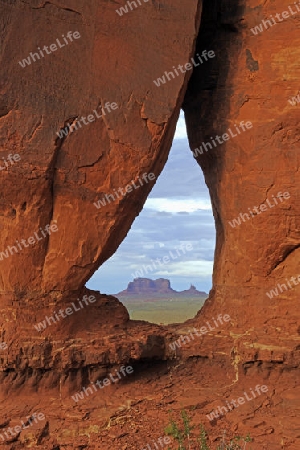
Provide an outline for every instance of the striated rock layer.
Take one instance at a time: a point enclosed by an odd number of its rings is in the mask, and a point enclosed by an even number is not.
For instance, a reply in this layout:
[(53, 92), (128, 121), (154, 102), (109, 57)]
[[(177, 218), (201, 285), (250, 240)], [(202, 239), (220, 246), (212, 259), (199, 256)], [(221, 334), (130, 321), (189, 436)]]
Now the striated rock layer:
[[(120, 4), (101, 0), (52, 2), (2, 0), (0, 8), (1, 70), (0, 126), (1, 158), (6, 161), (1, 171), (1, 307), (1, 388), (1, 429), (16, 425), (28, 415), (41, 410), (47, 419), (4, 443), (2, 448), (87, 449), (141, 449), (154, 436), (162, 436), (170, 404), (177, 412), (184, 407), (195, 412), (197, 421), (205, 422), (214, 441), (220, 442), (220, 430), (226, 428), (232, 434), (249, 432), (255, 438), (254, 449), (299, 449), (298, 419), (299, 411), (295, 370), (299, 365), (299, 287), (290, 285), (270, 299), (266, 292), (298, 276), (299, 220), (298, 166), (299, 108), (287, 101), (299, 88), (299, 12), (254, 35), (250, 30), (264, 19), (288, 9), (289, 2), (205, 0), (199, 30), (202, 2), (196, 0), (147, 2), (120, 17), (115, 10)], [(122, 242), (166, 162), (181, 105), (185, 112), (191, 149), (203, 149), (196, 154), (210, 190), (216, 224), (217, 240), (212, 292), (202, 311), (190, 322), (163, 328), (143, 322), (130, 321), (126, 309), (117, 299), (83, 288), (86, 281)], [(206, 415), (228, 398), (234, 398), (258, 384), (267, 384), (269, 393), (208, 425)], [(135, 374), (78, 403), (70, 396), (120, 368), (121, 364), (131, 364)], [(186, 63), (203, 50), (214, 50), (217, 56), (191, 71), (178, 75), (159, 87), (152, 82), (177, 65)], [(231, 318), (199, 335), (192, 331), (216, 320), (220, 313)], [(56, 42), (56, 49), (38, 58), (30, 53)], [(235, 226), (228, 224), (241, 214), (249, 214)], [(267, 205), (263, 212), (253, 210), (262, 204)], [(221, 144), (216, 136), (229, 135)], [(91, 122), (79, 122), (93, 113)], [(244, 130), (240, 122), (252, 124)], [(171, 345), (179, 337), (181, 346)]]

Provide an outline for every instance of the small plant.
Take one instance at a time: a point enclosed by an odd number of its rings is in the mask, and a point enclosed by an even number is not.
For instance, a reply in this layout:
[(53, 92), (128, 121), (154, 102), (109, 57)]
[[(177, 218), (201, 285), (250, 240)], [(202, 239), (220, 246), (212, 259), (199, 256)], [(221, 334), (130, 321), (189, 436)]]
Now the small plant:
[[(245, 437), (243, 437), (237, 436), (232, 439), (231, 439), (229, 443), (226, 443), (224, 439), (224, 434), (223, 437), (223, 441), (221, 445), (217, 447), (217, 450), (245, 450), (247, 442), (251, 442), (252, 439), (250, 438), (249, 434)], [(243, 441), (244, 442), (240, 444), (239, 441)]]
[(181, 412), (182, 422), (183, 420), (184, 429), (183, 434), (185, 439), (186, 438), (188, 441), (188, 449), (190, 449), (190, 434), (194, 427), (190, 423), (190, 419), (187, 414), (183, 409)]
[(200, 445), (199, 450), (210, 450), (210, 448), (208, 446), (207, 441), (208, 437), (203, 425), (201, 423), (200, 428), (200, 432), (199, 436), (197, 440), (199, 444)]
[[(181, 412), (182, 425), (178, 425), (170, 416), (170, 423), (165, 429), (165, 434), (172, 436), (175, 441), (177, 441), (178, 445), (177, 450), (212, 450), (208, 443), (208, 437), (205, 428), (201, 423), (198, 437), (194, 436), (194, 440), (191, 434), (192, 431), (195, 427), (191, 425), (191, 419), (188, 415), (184, 409)], [(222, 441), (220, 445), (215, 450), (246, 450), (247, 442), (251, 442), (252, 440), (249, 434), (246, 437), (236, 436), (228, 441), (226, 438), (226, 431), (224, 431)], [(192, 449), (191, 444), (196, 439), (198, 443), (198, 447)], [(167, 450), (172, 450), (169, 446)]]
[[(174, 420), (170, 416), (170, 424), (166, 427), (165, 432), (167, 434), (172, 436), (178, 443), (178, 450), (191, 450), (190, 443), (190, 436), (191, 432), (194, 427), (190, 424), (190, 419), (187, 414), (186, 411), (182, 410), (181, 412), (181, 416), (183, 424), (183, 429), (180, 429)], [(188, 447), (185, 447), (185, 443), (187, 440), (187, 443)]]
[[(189, 450), (191, 449), (190, 444), (190, 434), (193, 428), (194, 428), (190, 423), (190, 419), (185, 411), (183, 411), (185, 410), (181, 411), (181, 416), (183, 424), (183, 430), (180, 430), (175, 421), (171, 418), (170, 419), (170, 423), (165, 430), (165, 433), (170, 435), (177, 441), (179, 446), (177, 450)], [(188, 443), (188, 447), (186, 448), (184, 444), (184, 443), (187, 439)]]

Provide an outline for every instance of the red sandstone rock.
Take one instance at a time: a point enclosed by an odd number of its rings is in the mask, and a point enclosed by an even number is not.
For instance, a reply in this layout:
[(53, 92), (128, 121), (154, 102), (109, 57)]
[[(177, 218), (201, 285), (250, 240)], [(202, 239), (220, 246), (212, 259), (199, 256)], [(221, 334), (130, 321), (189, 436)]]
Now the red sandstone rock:
[[(105, 362), (108, 351), (101, 339), (117, 326), (126, 333), (128, 313), (119, 301), (96, 294), (98, 303), (44, 329), (41, 335), (33, 328), (35, 324), (85, 294), (84, 284), (98, 267), (113, 254), (126, 235), (134, 219), (140, 211), (167, 158), (184, 94), (191, 71), (160, 87), (152, 82), (175, 63), (185, 63), (192, 57), (202, 8), (197, 0), (191, 0), (187, 8), (178, 1), (145, 5), (121, 18), (116, 12), (116, 4), (93, 0), (87, 5), (66, 1), (62, 3), (19, 2), (13, 5), (8, 2), (1, 3), (1, 16), (6, 29), (2, 37), (1, 65), (3, 85), (0, 103), (2, 155), (8, 161), (8, 154), (18, 154), (20, 159), (2, 170), (2, 204), (0, 248), (2, 252), (0, 287), (2, 291), (1, 333), (9, 348), (3, 362), (3, 368), (30, 367), (57, 367), (72, 367), (73, 358), (66, 348), (73, 347), (72, 340), (78, 338), (76, 364)], [(148, 351), (142, 343), (133, 350), (127, 342), (109, 356), (110, 364), (131, 357), (138, 359)], [(89, 352), (86, 348), (93, 333), (100, 339), (100, 349)], [(56, 45), (56, 51), (41, 50), (44, 45)], [(64, 137), (61, 130), (70, 126)], [(91, 123), (85, 120), (93, 113)], [(106, 204), (97, 205), (104, 197)], [(73, 38), (69, 43), (69, 30)], [(159, 347), (157, 356), (163, 355)]]
[[(297, 289), (288, 289), (272, 300), (265, 293), (298, 273), (299, 221), (298, 168), (299, 108), (288, 101), (299, 90), (299, 18), (296, 14), (256, 36), (249, 30), (264, 19), (288, 9), (289, 2), (227, 1), (205, 3), (197, 49), (214, 49), (217, 57), (195, 72), (187, 88), (189, 73), (182, 75), (158, 88), (152, 82), (175, 65), (187, 63), (193, 55), (201, 8), (197, 0), (149, 2), (119, 18), (115, 10), (119, 4), (93, 0), (84, 4), (77, 2), (13, 2), (1, 1), (1, 73), (0, 123), (1, 155), (8, 164), (1, 171), (2, 200), (0, 252), (38, 233), (42, 239), (1, 261), (1, 334), (8, 346), (1, 354), (1, 429), (16, 425), (20, 420), (38, 409), (45, 413), (47, 423), (31, 432), (27, 430), (5, 448), (79, 449), (126, 448), (138, 449), (163, 433), (171, 404), (177, 415), (182, 406), (193, 411), (194, 421), (205, 423), (212, 440), (220, 441), (220, 431), (226, 427), (230, 435), (250, 433), (255, 438), (253, 449), (296, 450), (299, 446), (298, 417), (299, 403), (295, 370), (299, 365), (299, 306)], [(213, 286), (209, 299), (197, 317), (183, 325), (163, 328), (142, 322), (130, 322), (125, 308), (115, 299), (82, 288), (96, 268), (112, 255), (127, 233), (153, 185), (153, 181), (134, 189), (122, 198), (98, 209), (95, 202), (151, 172), (158, 176), (166, 161), (183, 98), (191, 149), (243, 121), (251, 121), (253, 128), (197, 157), (210, 189), (217, 229), (217, 242)], [(269, 386), (268, 395), (228, 414), (215, 424), (207, 424), (206, 415), (224, 399), (235, 398), (244, 390), (263, 383)], [(134, 376), (75, 405), (71, 395), (123, 364), (134, 365)], [(188, 342), (174, 353), (168, 345), (195, 326), (200, 327), (220, 313), (230, 315), (231, 321), (224, 326)], [(38, 332), (33, 325), (84, 295), (95, 295), (97, 302)], [(289, 200), (233, 228), (227, 222), (285, 190), (291, 194)], [(53, 43), (71, 30), (79, 32), (81, 37), (23, 68), (17, 63), (41, 46)], [(107, 103), (115, 102), (119, 107), (80, 129), (77, 121)], [(69, 123), (79, 128), (60, 140), (55, 133)], [(48, 237), (41, 236), (47, 225), (59, 228)], [(10, 164), (8, 154), (19, 155), (20, 159)]]
[[(299, 362), (298, 340), (299, 288), (288, 289), (271, 299), (265, 294), (279, 283), (299, 274), (299, 201), (297, 172), (299, 163), (297, 142), (299, 138), (299, 108), (288, 103), (289, 97), (299, 89), (299, 66), (295, 63), (299, 49), (299, 37), (298, 28), (300, 13), (278, 23), (255, 36), (250, 30), (264, 19), (288, 9), (289, 1), (261, 5), (256, 0), (236, 5), (225, 5), (221, 15), (209, 8), (204, 8), (201, 29), (198, 39), (197, 51), (204, 49), (208, 40), (217, 46), (217, 58), (203, 68), (205, 72), (195, 71), (189, 85), (184, 104), (190, 145), (193, 150), (217, 135), (222, 135), (231, 127), (237, 136), (198, 155), (197, 160), (204, 172), (206, 181), (210, 191), (216, 225), (217, 239), (213, 283), (210, 299), (196, 321), (208, 320), (221, 313), (230, 314), (232, 320), (229, 328), (222, 335), (220, 351), (224, 351), (223, 345), (237, 348), (237, 356), (241, 361), (256, 360), (279, 361), (287, 365)], [(242, 122), (250, 121), (253, 127), (238, 134), (234, 125)], [(250, 218), (244, 217), (240, 225), (234, 228), (228, 223), (241, 214), (248, 213)], [(252, 208), (267, 203), (266, 209), (251, 216)], [(275, 198), (279, 192), (290, 194), (290, 198), (283, 201)]]
[[(126, 235), (155, 181), (150, 179), (141, 186), (138, 180), (145, 173), (154, 173), (157, 178), (167, 159), (186, 85), (191, 71), (158, 88), (153, 81), (176, 63), (185, 63), (191, 58), (201, 11), (197, 0), (190, 0), (188, 8), (179, 1), (164, 3), (163, 8), (153, 4), (144, 5), (121, 18), (116, 13), (117, 4), (94, 0), (87, 5), (63, 3), (57, 5), (47, 1), (43, 6), (35, 0), (31, 5), (19, 2), (15, 6), (1, 3), (1, 15), (7, 26), (2, 55), (3, 78), (1, 133), (4, 158), (10, 153), (20, 153), (21, 161), (2, 173), (3, 183), (3, 206), (2, 225), (6, 231), (1, 234), (0, 250), (4, 250), (18, 239), (27, 239), (41, 228), (55, 221), (59, 231), (3, 261), (1, 288), (6, 292), (27, 291), (76, 290), (85, 283), (98, 267), (113, 254)], [(70, 30), (79, 32), (81, 37), (23, 68), (17, 63), (42, 46), (57, 40), (63, 44), (63, 36)], [(65, 138), (59, 139), (56, 133), (79, 118), (101, 111), (101, 105), (106, 114), (102, 118), (83, 124)], [(99, 199), (129, 185), (134, 180), (137, 187), (119, 198), (98, 209), (94, 205)], [(114, 110), (106, 102), (118, 104)]]

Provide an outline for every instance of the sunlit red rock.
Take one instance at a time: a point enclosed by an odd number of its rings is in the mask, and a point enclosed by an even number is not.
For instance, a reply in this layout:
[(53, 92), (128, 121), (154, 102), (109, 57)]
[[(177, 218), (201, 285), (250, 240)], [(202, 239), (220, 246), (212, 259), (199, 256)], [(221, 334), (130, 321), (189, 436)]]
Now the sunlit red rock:
[[(289, 9), (289, 2), (250, 0), (205, 2), (196, 52), (213, 49), (217, 56), (196, 70), (188, 86), (190, 71), (158, 88), (152, 81), (193, 57), (202, 7), (197, 0), (146, 2), (122, 17), (116, 13), (117, 3), (103, 1), (46, 3), (1, 1), (1, 69), (0, 128), (1, 158), (8, 162), (2, 171), (0, 252), (15, 244), (17, 249), (1, 260), (1, 337), (8, 347), (1, 347), (1, 430), (14, 426), (37, 409), (45, 414), (46, 424), (25, 432), (2, 448), (83, 449), (139, 449), (161, 436), (168, 421), (168, 409), (188, 408), (197, 424), (203, 422), (215, 444), (226, 427), (229, 435), (250, 433), (255, 439), (253, 449), (292, 450), (299, 449), (299, 396), (296, 370), (299, 366), (299, 287), (288, 288), (272, 299), (265, 294), (298, 274), (299, 248), (299, 107), (288, 102), (299, 91), (299, 15), (295, 14), (256, 35), (250, 29), (272, 15)], [(130, 321), (125, 307), (113, 297), (87, 290), (83, 286), (95, 270), (116, 251), (148, 196), (153, 180), (98, 208), (93, 203), (141, 180), (144, 174), (153, 173), (157, 179), (166, 162), (181, 105), (185, 111), (191, 150), (248, 120), (254, 126), (197, 157), (211, 193), (217, 233), (213, 288), (201, 313), (185, 324), (165, 327)], [(71, 395), (128, 362), (134, 367), (133, 377), (75, 404)], [(205, 416), (227, 399), (235, 398), (258, 385), (268, 385), (268, 393), (210, 425)], [(42, 45), (52, 44), (70, 31), (79, 33), (81, 37), (23, 68), (18, 62)], [(95, 295), (97, 301), (39, 331), (33, 326), (86, 295)], [(191, 339), (174, 352), (169, 343), (217, 318), (219, 314), (228, 314), (231, 320), (198, 338)], [(228, 222), (279, 194), (289, 192), (291, 198), (232, 228)], [(105, 107), (106, 115), (78, 128), (78, 121), (100, 109)], [(16, 241), (28, 240), (37, 233), (40, 239), (21, 250)], [(61, 140), (56, 133), (69, 124), (74, 130)], [(11, 164), (8, 156), (19, 154), (21, 159)], [(58, 229), (47, 235), (46, 227), (56, 224)], [(108, 112), (108, 102), (119, 107)]]

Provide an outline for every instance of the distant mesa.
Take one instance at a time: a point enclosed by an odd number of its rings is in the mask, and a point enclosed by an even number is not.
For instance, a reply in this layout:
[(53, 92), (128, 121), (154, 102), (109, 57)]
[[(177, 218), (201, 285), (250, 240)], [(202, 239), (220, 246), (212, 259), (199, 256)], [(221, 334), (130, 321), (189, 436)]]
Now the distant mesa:
[(149, 294), (155, 293), (174, 294), (176, 291), (171, 288), (169, 280), (161, 278), (156, 280), (152, 280), (147, 278), (135, 278), (133, 282), (129, 282), (127, 289), (119, 293), (120, 294), (128, 295), (131, 294)]
[(152, 280), (147, 278), (135, 278), (133, 282), (129, 282), (127, 289), (126, 289), (115, 295), (118, 296), (129, 296), (133, 295), (142, 296), (156, 295), (173, 296), (179, 296), (186, 297), (190, 296), (194, 297), (199, 295), (200, 296), (207, 296), (207, 293), (203, 291), (198, 291), (194, 285), (191, 285), (188, 290), (181, 291), (177, 291), (171, 288), (170, 280), (162, 278), (156, 280)]

